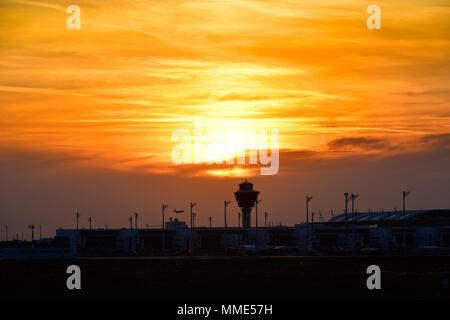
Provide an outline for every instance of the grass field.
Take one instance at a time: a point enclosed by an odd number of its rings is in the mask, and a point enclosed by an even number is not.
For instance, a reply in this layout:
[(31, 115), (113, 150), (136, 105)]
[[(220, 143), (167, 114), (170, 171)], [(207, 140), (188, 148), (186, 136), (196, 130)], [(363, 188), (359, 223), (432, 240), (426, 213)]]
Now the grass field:
[[(450, 289), (444, 287), (450, 278), (450, 257), (436, 256), (406, 256), (401, 257), (229, 257), (137, 258), (100, 258), (65, 260), (0, 260), (1, 298), (75, 299), (79, 298), (177, 300), (189, 301), (198, 300), (232, 300), (259, 299), (263, 300), (344, 299), (450, 299)], [(82, 290), (68, 290), (66, 286), (66, 269), (71, 263), (81, 267)], [(368, 290), (366, 286), (366, 268), (374, 263), (381, 268), (381, 290)]]

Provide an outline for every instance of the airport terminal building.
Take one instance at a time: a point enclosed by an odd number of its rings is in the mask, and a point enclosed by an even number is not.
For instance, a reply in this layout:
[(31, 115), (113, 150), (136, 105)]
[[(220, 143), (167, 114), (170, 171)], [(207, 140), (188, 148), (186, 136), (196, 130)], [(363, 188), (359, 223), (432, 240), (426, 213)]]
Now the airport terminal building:
[[(301, 223), (292, 227), (282, 226), (272, 226), (256, 227), (251, 224), (257, 217), (252, 218), (253, 207), (257, 216), (258, 197), (260, 192), (253, 189), (253, 184), (245, 180), (234, 194), (238, 205), (241, 209), (239, 227), (203, 227), (195, 227), (192, 210), (196, 203), (191, 203), (191, 221), (190, 225), (177, 219), (164, 221), (164, 204), (163, 213), (164, 228), (138, 228), (136, 220), (134, 229), (130, 219), (130, 228), (111, 229), (107, 228), (90, 229), (57, 229), (55, 238), (45, 241), (21, 242), (17, 241), (0, 243), (0, 253), (4, 258), (37, 257), (97, 256), (127, 256), (132, 255), (145, 256), (190, 255), (239, 255), (252, 254), (287, 255), (374, 254), (378, 253), (389, 254), (406, 253), (411, 254), (428, 252), (450, 254), (450, 209), (367, 212), (346, 213), (335, 216), (327, 221)], [(307, 196), (307, 204), (311, 197)]]
[(293, 227), (278, 226), (262, 227), (232, 227), (224, 228), (196, 227), (192, 228), (182, 221), (176, 219), (166, 222), (165, 228), (77, 229), (57, 229), (55, 238), (34, 242), (0, 243), (3, 258), (42, 258), (82, 256), (123, 256), (136, 255), (140, 256), (187, 255), (243, 255), (256, 253), (276, 255), (333, 254), (371, 254), (380, 253), (384, 254), (409, 253), (450, 253), (450, 210), (440, 210), (387, 211), (337, 215), (327, 222), (298, 224)]
[(258, 252), (272, 254), (335, 254), (351, 252), (355, 254), (376, 253), (393, 253), (404, 251), (411, 253), (427, 252), (450, 252), (450, 210), (417, 210), (401, 212), (397, 211), (385, 212), (365, 212), (352, 215), (338, 215), (326, 222), (320, 223), (298, 224), (292, 227), (209, 228), (205, 227), (191, 228), (184, 222), (176, 220), (167, 223), (164, 229), (93, 229), (89, 230), (59, 229), (56, 233), (56, 238), (65, 239), (65, 243), (76, 249), (78, 255), (145, 255), (150, 256), (199, 254), (203, 255), (244, 254), (251, 252)]

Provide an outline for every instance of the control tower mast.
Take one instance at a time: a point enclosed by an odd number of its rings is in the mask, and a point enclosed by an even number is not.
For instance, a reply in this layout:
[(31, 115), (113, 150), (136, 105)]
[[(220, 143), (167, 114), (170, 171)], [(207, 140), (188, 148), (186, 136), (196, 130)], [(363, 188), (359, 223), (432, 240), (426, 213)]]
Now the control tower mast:
[(239, 184), (239, 190), (235, 192), (235, 197), (238, 204), (242, 211), (242, 228), (251, 228), (251, 210), (254, 206), (260, 191), (253, 190), (253, 184), (245, 180), (243, 183)]

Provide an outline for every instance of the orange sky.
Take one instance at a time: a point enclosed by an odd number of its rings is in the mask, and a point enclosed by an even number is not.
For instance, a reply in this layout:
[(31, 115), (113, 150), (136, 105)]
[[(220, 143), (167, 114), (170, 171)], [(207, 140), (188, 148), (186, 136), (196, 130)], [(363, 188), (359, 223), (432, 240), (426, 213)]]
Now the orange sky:
[[(261, 212), (268, 211), (270, 221), (291, 225), (305, 220), (303, 198), (306, 193), (314, 194), (311, 211), (321, 210), (325, 220), (343, 210), (343, 192), (360, 193), (356, 206), (360, 210), (401, 207), (401, 190), (412, 190), (407, 206), (416, 209), (449, 208), (450, 168), (450, 8), (447, 0), (383, 1), (296, 1), (286, 0), (268, 1), (83, 0), (57, 1), (1, 0), (0, 8), (0, 225), (9, 224), (11, 233), (29, 233), (26, 227), (31, 223), (44, 225), (44, 235), (52, 234), (57, 227), (74, 227), (74, 215), (77, 210), (82, 213), (82, 225), (86, 227), (87, 217), (94, 216), (94, 226), (124, 227), (128, 225), (128, 217), (138, 210), (142, 224), (159, 225), (161, 202), (168, 203), (170, 213), (174, 208), (188, 210), (189, 201), (197, 201), (198, 225), (208, 225), (208, 217), (213, 216), (213, 225), (222, 225), (223, 200), (233, 200), (233, 193), (244, 176), (249, 177), (262, 196)], [(280, 162), (278, 175), (260, 176), (256, 166), (190, 165), (176, 166), (171, 162), (172, 134), (177, 129), (193, 130), (193, 120), (200, 120), (205, 128), (279, 129)], [(82, 8), (81, 30), (68, 30), (66, 8), (74, 3)], [(366, 8), (374, 3), (381, 7), (381, 30), (368, 30)], [(237, 225), (238, 208), (234, 200), (230, 205), (230, 225)]]
[[(130, 170), (143, 170), (160, 174), (180, 173), (170, 161), (170, 152), (175, 143), (169, 139), (175, 129), (192, 129), (192, 120), (202, 120), (206, 127), (225, 126), (243, 126), (280, 129), (280, 152), (313, 151), (321, 158), (338, 157), (349, 153), (384, 156), (396, 153), (420, 151), (424, 145), (417, 142), (427, 135), (440, 135), (450, 133), (449, 87), (450, 9), (446, 1), (380, 1), (382, 30), (368, 30), (366, 8), (372, 1), (160, 1), (126, 0), (40, 1), (4, 0), (0, 5), (0, 128), (0, 148), (78, 156), (70, 165)], [(82, 14), (82, 30), (67, 30), (65, 8), (71, 4), (80, 5)], [(223, 175), (219, 169), (203, 168), (197, 174)], [(233, 175), (246, 175), (250, 173), (235, 168), (224, 172)], [(282, 155), (279, 174), (288, 173), (284, 168)]]

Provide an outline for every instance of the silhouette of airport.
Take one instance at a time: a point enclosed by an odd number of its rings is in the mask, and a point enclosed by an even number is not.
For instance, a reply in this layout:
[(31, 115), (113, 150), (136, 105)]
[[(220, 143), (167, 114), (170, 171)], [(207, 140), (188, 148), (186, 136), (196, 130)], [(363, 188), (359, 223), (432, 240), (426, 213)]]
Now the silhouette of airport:
[[(228, 227), (226, 223), (226, 209), (228, 202), (224, 204), (224, 227), (195, 227), (194, 202), (190, 206), (191, 224), (171, 218), (166, 222), (164, 216), (165, 204), (162, 208), (164, 227), (156, 228), (139, 228), (136, 214), (134, 224), (130, 216), (130, 228), (112, 229), (103, 228), (91, 229), (79, 229), (78, 224), (79, 215), (77, 212), (77, 229), (58, 229), (54, 238), (29, 241), (17, 240), (0, 242), (0, 255), (6, 259), (39, 258), (67, 258), (89, 256), (172, 256), (207, 255), (338, 255), (395, 254), (450, 253), (450, 209), (389, 211), (373, 212), (357, 212), (352, 208), (352, 212), (348, 212), (347, 203), (354, 195), (345, 194), (346, 211), (326, 221), (314, 221), (314, 213), (309, 214), (308, 209), (309, 195), (306, 196), (307, 214), (307, 223), (302, 223), (292, 226), (268, 225), (265, 213), (263, 223), (258, 226), (258, 197), (260, 193), (253, 188), (253, 184), (246, 180), (240, 184), (234, 195), (242, 214), (238, 227)], [(408, 193), (403, 192), (403, 200)], [(33, 233), (35, 226), (30, 226)], [(251, 219), (253, 210), (255, 217)], [(250, 224), (255, 220), (255, 225)]]

